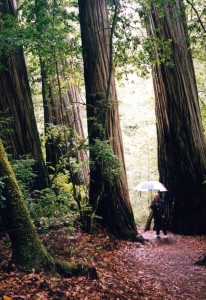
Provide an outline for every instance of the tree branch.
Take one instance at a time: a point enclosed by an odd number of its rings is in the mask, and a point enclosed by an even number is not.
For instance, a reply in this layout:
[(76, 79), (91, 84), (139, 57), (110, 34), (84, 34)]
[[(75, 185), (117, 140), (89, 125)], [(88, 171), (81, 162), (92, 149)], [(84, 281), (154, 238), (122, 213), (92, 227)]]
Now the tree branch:
[(190, 2), (190, 0), (186, 0), (186, 1), (192, 8), (196, 14), (201, 27), (204, 32), (206, 33), (206, 28), (205, 28), (200, 16), (197, 10), (193, 4), (193, 3)]

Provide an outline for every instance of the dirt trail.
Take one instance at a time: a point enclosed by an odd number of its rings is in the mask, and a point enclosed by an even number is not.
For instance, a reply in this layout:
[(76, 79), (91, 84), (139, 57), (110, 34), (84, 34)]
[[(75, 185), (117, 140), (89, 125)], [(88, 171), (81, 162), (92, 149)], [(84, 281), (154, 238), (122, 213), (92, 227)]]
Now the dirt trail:
[(149, 231), (143, 234), (144, 238), (147, 239), (146, 245), (133, 250), (130, 254), (130, 258), (128, 260), (130, 270), (135, 273), (139, 277), (141, 286), (143, 291), (142, 299), (154, 300), (169, 299), (206, 300), (206, 268), (204, 267), (194, 265), (194, 263), (201, 254), (206, 251), (206, 236), (196, 237), (192, 237), (169, 234), (169, 238), (165, 239), (162, 237), (158, 239), (154, 237), (155, 235), (153, 231)]
[(146, 244), (143, 245), (137, 242), (132, 242), (117, 240), (105, 234), (101, 234), (93, 236), (80, 232), (72, 239), (68, 239), (68, 231), (62, 230), (58, 231), (50, 231), (47, 236), (44, 236), (44, 241), (53, 256), (66, 260), (78, 262), (83, 261), (96, 267), (99, 276), (99, 280), (91, 280), (87, 277), (83, 276), (79, 277), (64, 278), (57, 275), (32, 272), (28, 274), (14, 267), (10, 272), (6, 267), (10, 256), (9, 240), (7, 236), (0, 238), (0, 291), (5, 295), (18, 300), (24, 299), (29, 300), (132, 300), (177, 300), (181, 299), (188, 300), (206, 300), (206, 267), (193, 265), (198, 257), (206, 251), (206, 236), (194, 237), (174, 235), (170, 233), (168, 239), (156, 239), (153, 230), (142, 234), (146, 240)]

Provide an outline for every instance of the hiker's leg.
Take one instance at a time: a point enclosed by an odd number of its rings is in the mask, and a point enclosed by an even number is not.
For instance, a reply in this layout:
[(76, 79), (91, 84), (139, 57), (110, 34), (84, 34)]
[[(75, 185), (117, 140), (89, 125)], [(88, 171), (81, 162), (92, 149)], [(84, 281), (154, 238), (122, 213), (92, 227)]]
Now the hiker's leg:
[(162, 230), (165, 236), (166, 234), (167, 236), (166, 224), (164, 218), (162, 221)]
[(161, 234), (160, 233), (160, 220), (157, 218), (155, 221), (156, 236), (157, 235)]

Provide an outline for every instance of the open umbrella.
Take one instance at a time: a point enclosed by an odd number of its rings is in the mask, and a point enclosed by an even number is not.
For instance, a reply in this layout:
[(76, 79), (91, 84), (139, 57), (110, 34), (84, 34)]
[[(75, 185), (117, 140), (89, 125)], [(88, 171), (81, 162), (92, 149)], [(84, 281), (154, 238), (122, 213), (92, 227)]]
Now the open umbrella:
[(160, 192), (167, 191), (167, 188), (161, 183), (157, 181), (144, 181), (140, 183), (139, 183), (135, 189), (135, 190), (142, 191), (146, 191), (150, 192), (155, 191), (159, 192), (160, 190)]

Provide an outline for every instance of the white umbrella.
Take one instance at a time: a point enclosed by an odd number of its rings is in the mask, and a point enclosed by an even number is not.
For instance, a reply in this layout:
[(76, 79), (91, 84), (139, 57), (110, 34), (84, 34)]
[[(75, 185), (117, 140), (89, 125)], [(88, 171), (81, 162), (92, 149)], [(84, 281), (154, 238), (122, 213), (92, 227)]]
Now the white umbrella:
[(151, 191), (149, 192), (156, 191), (161, 191), (159, 192), (167, 191), (167, 188), (161, 183), (157, 181), (144, 181), (140, 183), (139, 183), (135, 189), (135, 190), (142, 191)]

